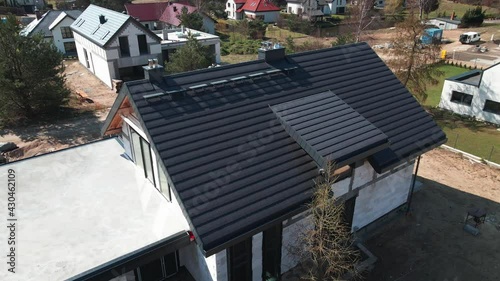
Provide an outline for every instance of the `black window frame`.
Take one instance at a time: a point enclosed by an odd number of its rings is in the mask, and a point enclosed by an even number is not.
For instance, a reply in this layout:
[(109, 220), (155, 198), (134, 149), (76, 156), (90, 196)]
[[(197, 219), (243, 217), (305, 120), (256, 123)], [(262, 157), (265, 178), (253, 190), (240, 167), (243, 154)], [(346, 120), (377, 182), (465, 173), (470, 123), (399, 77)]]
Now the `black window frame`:
[(68, 26), (62, 26), (64, 27), (60, 27), (61, 34), (63, 39), (75, 38), (74, 37), (73, 33), (70, 27)]
[[(135, 278), (135, 280), (140, 281), (150, 281), (148, 280), (144, 280), (141, 271), (141, 267), (143, 268), (146, 266), (156, 262), (160, 262), (160, 268), (156, 268), (157, 270), (159, 269), (162, 271), (161, 278), (156, 280), (164, 280), (172, 276), (176, 275), (179, 271), (180, 265), (179, 258), (179, 254), (177, 250), (161, 257), (160, 259), (154, 260), (146, 264), (144, 264), (138, 267), (134, 270)], [(175, 262), (175, 269), (170, 275), (168, 271), (167, 271), (165, 259), (170, 255), (174, 255), (173, 258)]]
[[(252, 237), (250, 237), (228, 248), (226, 253), (227, 257), (228, 281), (243, 281), (252, 280), (252, 274), (253, 276), (252, 267), (252, 252), (253, 248)], [(247, 252), (243, 254), (243, 257), (239, 256), (236, 258), (239, 259), (246, 258), (246, 260), (240, 263), (236, 266), (240, 269), (241, 265), (246, 266), (244, 274), (245, 274), (244, 279), (237, 279), (235, 272), (243, 273), (234, 268), (235, 256), (242, 253), (235, 253), (236, 248), (243, 246)]]
[[(160, 164), (160, 162), (159, 161), (157, 165), (158, 173), (158, 179), (160, 190), (160, 191), (166, 198), (170, 203), (172, 200), (172, 195), (170, 187), (167, 180), (166, 173), (162, 168)], [(162, 176), (163, 174), (165, 185), (166, 183), (166, 188), (162, 183)], [(166, 195), (165, 192), (165, 188), (168, 193)]]
[(147, 38), (145, 34), (141, 34), (137, 35), (138, 46), (140, 55), (146, 55), (150, 53), (148, 44), (147, 43)]
[(473, 95), (461, 92), (454, 90), (452, 90), (450, 101), (459, 104), (471, 106), (473, 98)]
[(131, 56), (130, 51), (130, 47), (129, 43), (128, 36), (120, 36), (118, 39), (119, 43), (120, 57), (129, 57)]
[[(130, 126), (131, 144), (132, 152), (134, 160), (134, 163), (142, 169), (144, 177), (150, 181), (156, 188), (158, 188), (156, 185), (156, 176), (154, 170), (153, 159), (151, 151), (151, 147), (148, 141), (141, 136), (132, 126)], [(150, 158), (150, 162), (152, 174), (152, 178), (148, 178), (148, 175), (146, 165), (146, 159), (144, 156), (144, 143), (146, 143), (148, 147), (147, 148), (148, 153), (149, 151)], [(140, 155), (142, 163), (142, 165), (138, 165), (138, 161), (137, 157), (138, 157), (136, 149), (135, 144), (134, 134), (138, 136), (139, 140), (139, 143), (138, 148), (140, 151)]]
[[(281, 280), (281, 269), (282, 256), (281, 252), (283, 241), (283, 227), (282, 222), (269, 228), (262, 233), (262, 281), (273, 280)], [(274, 271), (275, 276), (266, 276), (266, 267), (274, 265)], [(274, 242), (278, 244), (268, 245)], [(271, 265), (273, 262), (276, 264)], [(272, 252), (275, 251), (275, 253)]]
[[(64, 46), (65, 53), (76, 54), (77, 52), (76, 45), (74, 41), (69, 41), (71, 42), (63, 42), (63, 46)], [(68, 51), (67, 45), (68, 45), (70, 44), (74, 45), (72, 46), (74, 47), (69, 50)]]
[[(500, 115), (500, 102), (498, 101), (488, 100), (488, 98), (485, 102), (483, 109), (483, 111), (484, 111), (495, 114)], [(494, 108), (490, 108), (492, 105)], [(495, 108), (496, 106), (498, 108)]]

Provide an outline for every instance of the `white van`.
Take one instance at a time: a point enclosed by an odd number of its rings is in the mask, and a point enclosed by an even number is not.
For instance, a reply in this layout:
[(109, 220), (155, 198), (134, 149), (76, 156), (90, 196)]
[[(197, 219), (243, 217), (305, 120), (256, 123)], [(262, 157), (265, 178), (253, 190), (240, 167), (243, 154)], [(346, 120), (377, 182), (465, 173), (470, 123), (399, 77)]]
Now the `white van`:
[(459, 40), (462, 44), (467, 44), (480, 41), (480, 34), (477, 32), (468, 32), (461, 34)]

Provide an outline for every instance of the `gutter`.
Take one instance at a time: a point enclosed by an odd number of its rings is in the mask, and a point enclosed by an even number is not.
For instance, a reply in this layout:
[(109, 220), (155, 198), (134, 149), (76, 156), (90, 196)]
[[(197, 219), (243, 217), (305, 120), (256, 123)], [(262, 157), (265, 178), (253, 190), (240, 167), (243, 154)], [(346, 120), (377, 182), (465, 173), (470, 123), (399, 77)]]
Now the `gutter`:
[(79, 281), (89, 280), (96, 281), (107, 281), (133, 270), (138, 267), (160, 258), (178, 249), (191, 244), (189, 234), (187, 231), (182, 231), (173, 235), (122, 256), (98, 266), (72, 277), (66, 280)]
[(406, 215), (408, 216), (410, 213), (411, 206), (414, 189), (416, 181), (416, 178), (418, 174), (419, 167), (421, 156), (418, 156), (417, 160), (416, 169), (414, 174), (412, 178), (412, 182), (410, 190), (408, 195), (407, 204)]

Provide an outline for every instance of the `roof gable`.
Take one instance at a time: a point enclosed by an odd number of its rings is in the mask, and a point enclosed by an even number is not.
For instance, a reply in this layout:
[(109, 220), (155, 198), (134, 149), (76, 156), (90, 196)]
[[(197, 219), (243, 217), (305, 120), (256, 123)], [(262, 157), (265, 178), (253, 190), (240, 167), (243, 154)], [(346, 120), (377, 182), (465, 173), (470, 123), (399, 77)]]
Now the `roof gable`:
[[(120, 33), (122, 29), (126, 27), (128, 22), (135, 25), (135, 26), (159, 41), (161, 40), (158, 36), (138, 22), (135, 19), (128, 15), (120, 13), (91, 4), (73, 23), (71, 27), (72, 30), (93, 42), (101, 47), (105, 47)], [(101, 23), (101, 16), (104, 20), (104, 23)]]
[(166, 8), (167, 8), (170, 2), (159, 2), (157, 3), (140, 3), (136, 4), (130, 3), (126, 3), (125, 6), (127, 13), (131, 16), (140, 21), (158, 21)]
[(37, 33), (41, 33), (46, 37), (52, 37), (52, 33), (49, 28), (52, 23), (56, 20), (63, 11), (49, 10), (38, 20), (36, 19), (34, 20), (23, 29), (20, 33), (23, 36), (30, 36)]
[(72, 19), (75, 20), (82, 12), (78, 10), (73, 10), (69, 11), (63, 11), (52, 23), (49, 27), (49, 30), (52, 30), (61, 22), (67, 17)]
[[(318, 170), (316, 162), (282, 126), (272, 109), (302, 99), (314, 99), (317, 95), (330, 91), (346, 105), (360, 115), (358, 124), (371, 124), (377, 128), (372, 131), (383, 141), (378, 129), (390, 140), (390, 146), (367, 157), (378, 173), (388, 170), (446, 141), (445, 135), (371, 48), (365, 43), (349, 45), (290, 55), (279, 61), (268, 62), (259, 60), (163, 77), (162, 83), (154, 84), (145, 79), (126, 83), (119, 96), (127, 96), (172, 183), (174, 193), (183, 206), (207, 256), (219, 251), (244, 236), (252, 235), (267, 225), (296, 212), (309, 200)], [(108, 120), (116, 115), (119, 110), (118, 104), (110, 113)], [(147, 97), (154, 93), (155, 98)]]
[(238, 12), (244, 11), (257, 12), (271, 12), (280, 11), (280, 8), (271, 3), (269, 0), (247, 0), (244, 5), (240, 8), (239, 7)]

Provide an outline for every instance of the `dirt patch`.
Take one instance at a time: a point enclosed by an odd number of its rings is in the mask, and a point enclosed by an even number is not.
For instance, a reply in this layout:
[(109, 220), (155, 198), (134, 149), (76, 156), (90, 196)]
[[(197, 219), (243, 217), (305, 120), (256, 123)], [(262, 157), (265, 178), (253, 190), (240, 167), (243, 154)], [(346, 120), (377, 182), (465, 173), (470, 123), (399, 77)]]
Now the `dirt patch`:
[[(419, 172), (420, 178), (424, 185), (423, 189), (413, 196), (411, 215), (407, 216), (403, 215), (384, 226), (380, 233), (368, 242), (368, 248), (380, 259), (366, 280), (447, 280), (451, 281), (470, 280), (497, 280), (500, 269), (500, 202), (500, 170), (469, 161), (454, 153), (440, 149), (436, 149), (423, 156)], [(479, 227), (481, 233), (476, 237), (462, 230), (467, 209), (472, 207), (486, 208), (487, 212), (487, 222)]]
[[(30, 125), (10, 127), (0, 130), (0, 142), (13, 142), (20, 148), (7, 155), (9, 161), (17, 160), (45, 153), (62, 149), (67, 147), (89, 142), (100, 138), (100, 130), (109, 111), (117, 96), (114, 90), (111, 90), (77, 61), (73, 60), (68, 60), (64, 62), (66, 67), (65, 71), (67, 86), (72, 91), (70, 99), (69, 108), (64, 108), (65, 113), (61, 113), (62, 118), (52, 118), (55, 120), (45, 121), (38, 120)], [(83, 99), (76, 94), (78, 92), (84, 93), (89, 99)]]

